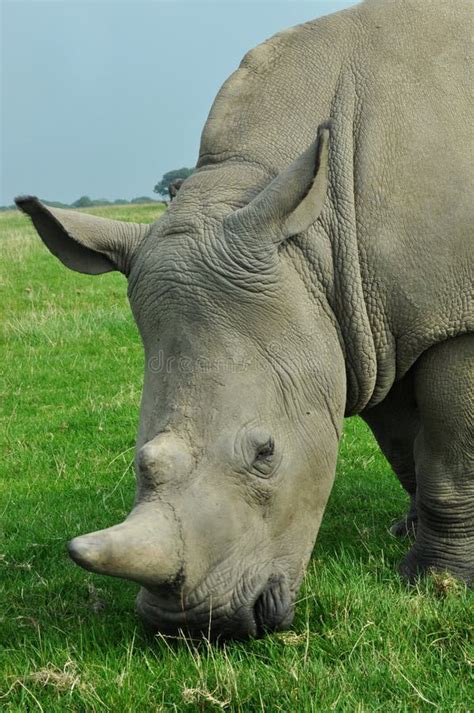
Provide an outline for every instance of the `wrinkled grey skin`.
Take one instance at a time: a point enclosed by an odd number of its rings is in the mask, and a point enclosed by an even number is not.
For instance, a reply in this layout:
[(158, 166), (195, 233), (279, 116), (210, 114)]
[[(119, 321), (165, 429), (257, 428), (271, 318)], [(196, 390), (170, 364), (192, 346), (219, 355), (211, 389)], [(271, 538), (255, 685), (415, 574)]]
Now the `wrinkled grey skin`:
[(128, 296), (145, 348), (145, 376), (137, 450), (137, 494), (134, 509), (123, 524), (72, 540), (69, 552), (78, 563), (93, 571), (128, 578), (142, 584), (137, 606), (145, 621), (162, 631), (245, 637), (289, 626), (300, 581), (312, 550), (332, 483), (344, 415), (360, 414), (367, 421), (413, 502), (408, 518), (395, 526), (397, 535), (416, 530), (416, 539), (400, 569), (410, 579), (434, 566), (470, 581), (474, 572), (473, 519), (473, 335), (471, 208), (469, 31), (470, 3), (418, 0), (367, 3), (281, 33), (250, 52), (219, 92), (203, 132), (197, 172), (186, 180), (169, 210), (152, 226), (124, 224), (42, 206), (35, 198), (18, 199), (51, 251), (72, 269), (95, 274), (118, 268), (128, 277)]

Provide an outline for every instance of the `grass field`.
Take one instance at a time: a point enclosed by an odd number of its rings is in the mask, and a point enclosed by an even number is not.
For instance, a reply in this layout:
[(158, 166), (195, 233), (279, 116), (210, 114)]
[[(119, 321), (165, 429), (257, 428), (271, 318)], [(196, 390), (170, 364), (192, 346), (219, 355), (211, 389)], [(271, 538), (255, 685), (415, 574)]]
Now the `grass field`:
[[(9, 711), (296, 711), (473, 711), (473, 596), (453, 580), (439, 576), (410, 589), (399, 580), (395, 567), (408, 546), (392, 538), (387, 527), (406, 509), (406, 499), (364, 423), (358, 419), (348, 420), (342, 441), (336, 482), (301, 594), (292, 631), (263, 639), (218, 647), (145, 636), (133, 610), (135, 585), (90, 574), (75, 566), (66, 556), (65, 541), (73, 536), (114, 524), (129, 512), (134, 492), (132, 461), (142, 377), (142, 348), (127, 305), (125, 278), (115, 273), (93, 278), (68, 271), (47, 252), (23, 216), (10, 211), (0, 214), (2, 342), (1, 425), (2, 451), (0, 493), (0, 708)], [(155, 218), (156, 206), (97, 208), (93, 213), (148, 223)]]

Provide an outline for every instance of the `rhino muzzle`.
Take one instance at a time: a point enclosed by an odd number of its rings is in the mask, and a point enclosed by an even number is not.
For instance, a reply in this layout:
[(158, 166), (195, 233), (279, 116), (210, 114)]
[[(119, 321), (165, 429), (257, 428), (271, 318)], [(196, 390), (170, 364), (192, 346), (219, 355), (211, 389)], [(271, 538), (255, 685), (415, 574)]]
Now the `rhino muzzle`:
[(222, 594), (207, 592), (207, 596), (201, 597), (196, 601), (194, 595), (180, 600), (161, 597), (145, 588), (141, 589), (137, 597), (137, 610), (148, 630), (168, 635), (182, 634), (195, 638), (205, 637), (211, 640), (232, 638), (236, 639), (259, 638), (269, 633), (285, 629), (290, 626), (294, 615), (294, 593), (291, 593), (284, 575), (258, 576), (259, 586), (255, 584), (255, 577), (248, 578), (244, 575), (231, 592)]
[[(204, 582), (187, 596), (183, 596), (184, 571), (172, 539), (178, 535), (173, 531), (173, 521), (164, 519), (163, 514), (154, 510), (148, 513), (150, 526), (146, 527), (142, 513), (133, 512), (124, 522), (110, 528), (75, 538), (68, 545), (69, 556), (80, 566), (95, 573), (118, 577), (137, 582), (143, 586), (137, 597), (137, 610), (147, 628), (168, 635), (175, 635), (182, 632), (191, 637), (204, 635), (211, 639), (259, 637), (288, 627), (293, 619), (293, 599), (284, 576), (273, 574), (244, 575), (225, 592), (220, 592)], [(157, 517), (169, 528), (166, 534), (156, 527)]]

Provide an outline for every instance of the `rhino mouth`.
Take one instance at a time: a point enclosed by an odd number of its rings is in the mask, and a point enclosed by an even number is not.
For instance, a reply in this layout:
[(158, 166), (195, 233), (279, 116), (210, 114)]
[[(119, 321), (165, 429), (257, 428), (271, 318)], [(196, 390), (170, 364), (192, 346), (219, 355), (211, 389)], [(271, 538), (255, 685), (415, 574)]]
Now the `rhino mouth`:
[[(292, 622), (294, 611), (294, 599), (283, 575), (272, 575), (250, 596), (237, 602), (235, 589), (230, 595), (222, 597), (211, 607), (205, 601), (187, 607), (184, 601), (177, 605), (142, 587), (137, 597), (137, 611), (146, 628), (153, 633), (159, 633), (170, 636), (183, 635), (190, 638), (214, 640), (260, 638), (270, 633), (288, 628)], [(238, 587), (240, 595), (243, 587)]]

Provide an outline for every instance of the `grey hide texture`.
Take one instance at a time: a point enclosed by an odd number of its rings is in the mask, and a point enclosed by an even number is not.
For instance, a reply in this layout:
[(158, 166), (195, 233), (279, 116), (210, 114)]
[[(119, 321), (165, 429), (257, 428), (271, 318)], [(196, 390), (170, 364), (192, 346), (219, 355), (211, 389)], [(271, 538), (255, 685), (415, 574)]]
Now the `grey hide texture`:
[(471, 3), (463, 0), (374, 0), (282, 32), (249, 52), (216, 97), (202, 135), (197, 171), (184, 182), (168, 211), (152, 226), (131, 226), (41, 206), (33, 197), (18, 200), (51, 250), (69, 267), (93, 274), (119, 268), (128, 278), (128, 295), (145, 349), (145, 376), (137, 450), (137, 494), (134, 508), (123, 524), (72, 540), (69, 553), (81, 565), (96, 572), (133, 579), (141, 585), (137, 606), (147, 624), (162, 631), (245, 637), (287, 627), (292, 620), (294, 603), (331, 488), (344, 415), (359, 414), (367, 421), (411, 500), (408, 515), (393, 527), (393, 533), (415, 538), (399, 570), (410, 581), (434, 567), (471, 582), (474, 574), (473, 422), (474, 342), (472, 216), (472, 124)]

